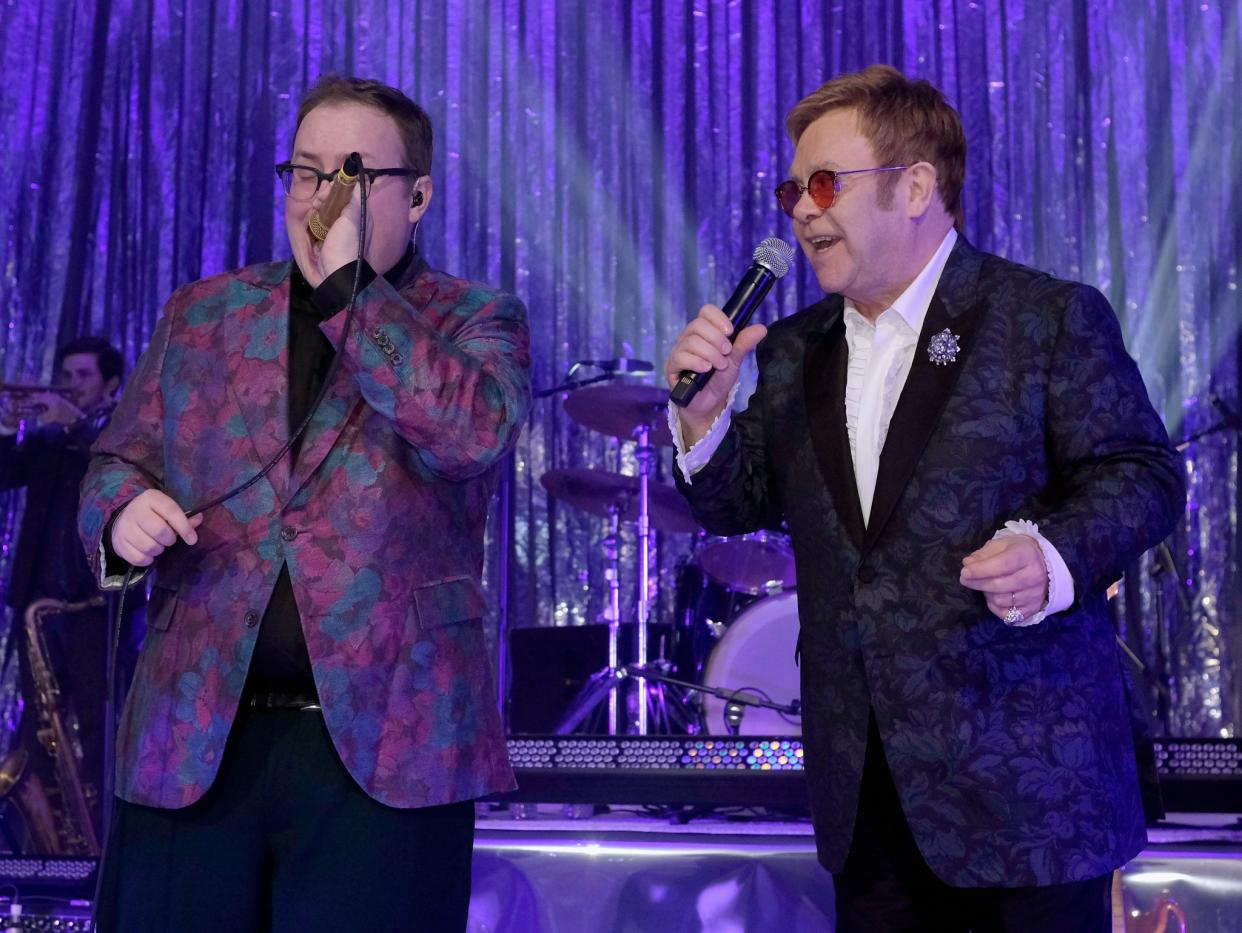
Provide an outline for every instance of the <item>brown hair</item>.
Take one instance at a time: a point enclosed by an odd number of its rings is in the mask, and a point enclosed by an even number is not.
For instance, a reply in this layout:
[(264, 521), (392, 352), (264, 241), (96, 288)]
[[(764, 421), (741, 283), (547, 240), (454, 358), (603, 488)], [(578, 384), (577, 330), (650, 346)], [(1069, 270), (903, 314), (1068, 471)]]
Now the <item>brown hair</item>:
[(68, 356), (88, 353), (94, 355), (99, 372), (104, 381), (114, 378), (121, 379), (124, 373), (124, 360), (120, 352), (104, 338), (96, 336), (86, 336), (77, 338), (61, 346), (56, 352), (54, 362), (56, 371), (59, 372), (61, 365)]
[[(873, 65), (859, 72), (844, 74), (832, 79), (804, 98), (790, 111), (786, 119), (786, 130), (795, 144), (811, 123), (832, 110), (853, 109), (857, 113), (861, 131), (877, 155), (877, 166), (908, 165), (923, 161), (931, 163), (937, 170), (937, 188), (946, 211), (954, 217), (956, 227), (960, 230), (963, 223), (961, 195), (965, 175), (966, 141), (959, 115), (946, 101), (940, 90), (926, 80), (910, 80), (895, 68), (885, 65)], [(900, 173), (887, 173), (881, 183), (881, 203), (893, 195)]]
[(299, 107), (295, 131), (313, 109), (323, 104), (352, 103), (368, 106), (381, 112), (394, 121), (405, 148), (406, 166), (422, 175), (430, 172), (433, 142), (432, 126), (428, 114), (401, 91), (377, 81), (333, 74), (327, 74), (320, 77), (303, 98)]

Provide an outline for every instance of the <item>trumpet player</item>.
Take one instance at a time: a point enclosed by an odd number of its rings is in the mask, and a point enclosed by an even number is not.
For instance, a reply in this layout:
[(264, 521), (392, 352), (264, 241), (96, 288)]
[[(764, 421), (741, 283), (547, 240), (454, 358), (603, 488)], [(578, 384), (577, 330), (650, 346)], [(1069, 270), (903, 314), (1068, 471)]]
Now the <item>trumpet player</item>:
[[(26, 775), (34, 774), (43, 785), (56, 783), (52, 759), (37, 738), (38, 717), (34, 713), (34, 692), (22, 619), (25, 608), (40, 598), (79, 603), (96, 595), (99, 590), (77, 539), (76, 522), (79, 487), (87, 469), (90, 447), (108, 421), (123, 374), (123, 357), (106, 339), (91, 336), (76, 339), (60, 347), (55, 356), (56, 384), (42, 392), (24, 386), (15, 391), (0, 390), (0, 490), (26, 489), (25, 507), (6, 598), (13, 610), (15, 645), (19, 658), (24, 711), (15, 746), (27, 751)], [(102, 779), (102, 741), (107, 627), (103, 608), (61, 617), (45, 635), (65, 702), (76, 714), (84, 780), (98, 790)]]

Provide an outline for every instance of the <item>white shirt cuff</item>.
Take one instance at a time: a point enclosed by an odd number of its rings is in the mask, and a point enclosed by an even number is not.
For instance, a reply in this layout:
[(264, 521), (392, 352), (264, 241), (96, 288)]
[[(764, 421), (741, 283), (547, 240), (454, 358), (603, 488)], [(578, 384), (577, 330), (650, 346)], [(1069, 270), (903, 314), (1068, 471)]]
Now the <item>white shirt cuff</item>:
[(1026, 520), (1007, 521), (994, 535), (994, 539), (1020, 534), (1033, 538), (1039, 546), (1043, 557), (1048, 577), (1048, 596), (1044, 607), (1037, 613), (1016, 625), (1023, 626), (1036, 624), (1048, 616), (1066, 610), (1074, 602), (1074, 582), (1066, 563), (1054, 546), (1040, 534), (1037, 523)]
[(687, 450), (684, 441), (678, 407), (670, 401), (668, 405), (668, 422), (676, 450), (676, 462), (687, 485), (692, 485), (691, 476), (706, 466), (724, 438), (731, 422), (731, 410), (740, 385), (735, 383), (727, 398), (725, 407), (712, 423), (705, 435)]
[[(125, 578), (125, 572), (111, 575), (107, 575), (108, 555), (102, 538), (99, 545), (100, 574), (97, 582), (100, 590), (120, 590), (124, 586)], [(138, 582), (145, 577), (150, 567), (133, 567), (134, 573), (130, 581), (131, 585)]]

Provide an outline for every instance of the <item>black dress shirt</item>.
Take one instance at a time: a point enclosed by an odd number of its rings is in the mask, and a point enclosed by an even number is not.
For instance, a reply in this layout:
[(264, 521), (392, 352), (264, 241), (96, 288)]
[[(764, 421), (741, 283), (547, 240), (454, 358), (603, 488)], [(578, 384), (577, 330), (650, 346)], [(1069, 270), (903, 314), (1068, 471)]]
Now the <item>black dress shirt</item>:
[[(350, 263), (335, 272), (314, 290), (293, 264), (288, 335), (289, 365), (288, 422), (291, 435), (305, 419), (326, 378), (336, 351), (318, 326), (347, 307), (352, 291), (357, 263)], [(288, 694), (308, 697), (317, 696), (306, 643), (286, 563), (282, 567), (273, 595), (264, 613), (247, 680), (247, 692)], [(412, 245), (401, 259), (384, 277), (395, 286), (402, 282), (417, 260)], [(357, 272), (359, 293), (373, 281), (376, 274), (364, 260)], [(288, 455), (296, 462), (303, 438), (298, 438)]]

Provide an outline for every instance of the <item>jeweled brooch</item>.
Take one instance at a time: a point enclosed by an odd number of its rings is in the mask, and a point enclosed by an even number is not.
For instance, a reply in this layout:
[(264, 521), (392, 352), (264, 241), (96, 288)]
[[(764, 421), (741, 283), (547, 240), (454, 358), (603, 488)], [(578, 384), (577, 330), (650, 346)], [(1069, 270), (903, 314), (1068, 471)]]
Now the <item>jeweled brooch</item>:
[(946, 328), (942, 331), (932, 336), (928, 346), (928, 354), (931, 361), (937, 365), (946, 365), (955, 361), (960, 348), (959, 337)]

